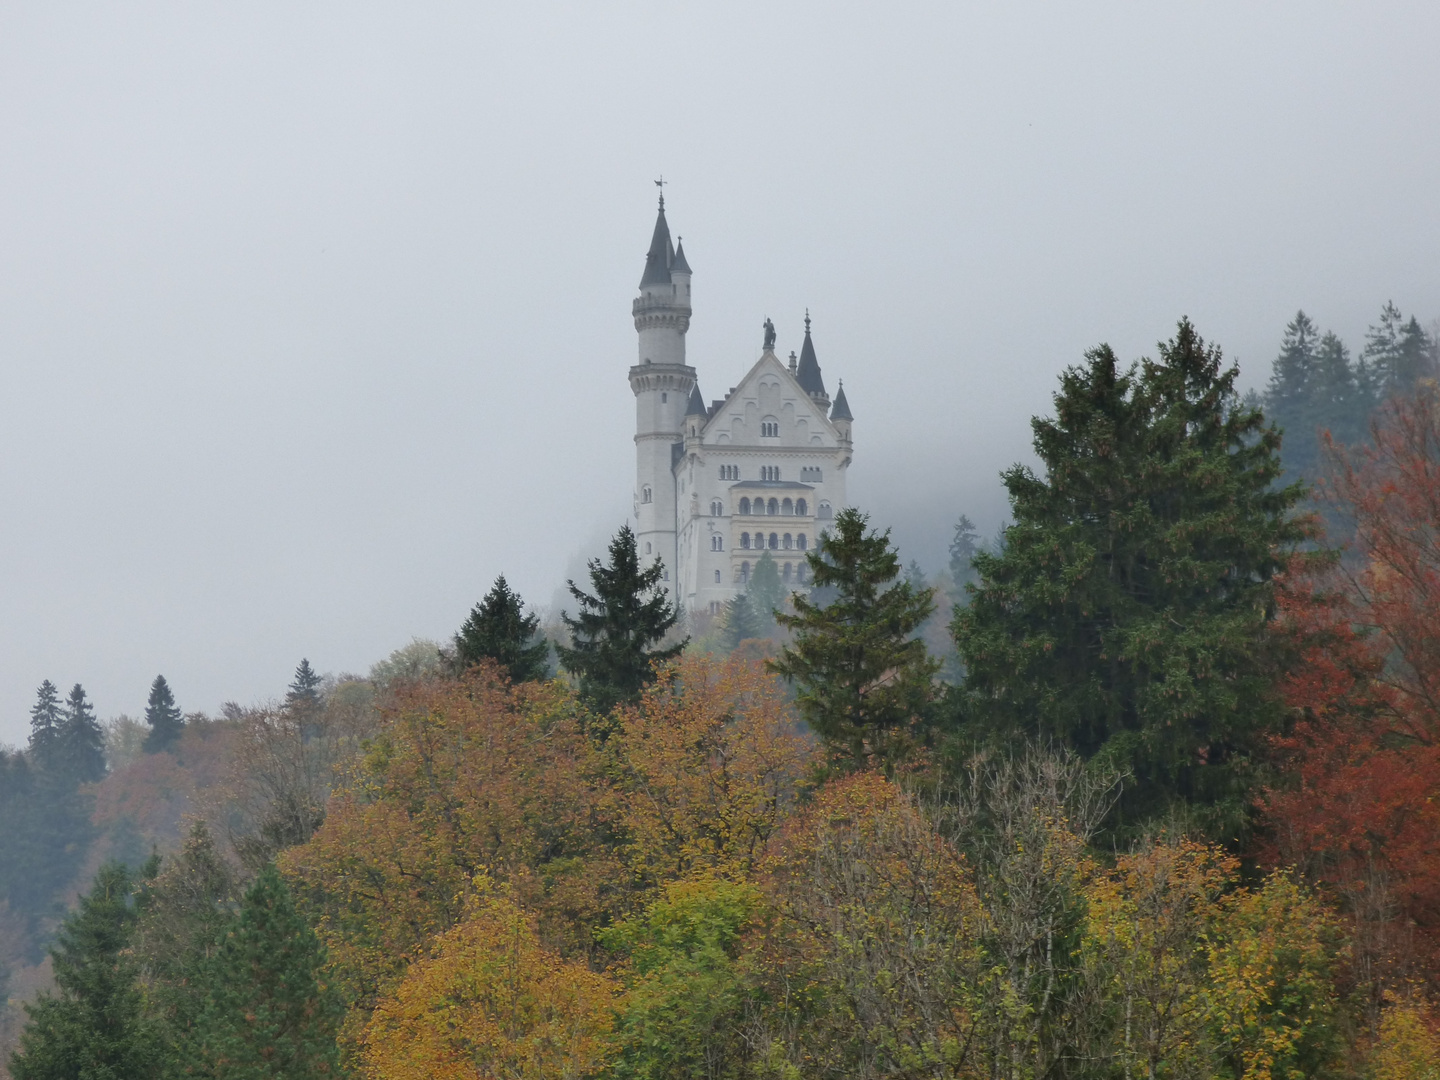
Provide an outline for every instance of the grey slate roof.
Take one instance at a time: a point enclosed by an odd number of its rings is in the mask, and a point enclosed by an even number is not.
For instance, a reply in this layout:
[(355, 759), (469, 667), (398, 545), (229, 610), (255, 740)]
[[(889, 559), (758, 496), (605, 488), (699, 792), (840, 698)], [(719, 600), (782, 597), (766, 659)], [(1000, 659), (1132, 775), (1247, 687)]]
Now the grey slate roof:
[(845, 395), (842, 382), (831, 409), (830, 420), (853, 420)]
[(692, 273), (684, 254), (682, 240), (676, 248), (673, 260), (670, 268), (671, 274), (683, 273), (688, 274)]
[(671, 284), (670, 263), (673, 250), (662, 201), (658, 214), (640, 285)]
[(688, 402), (685, 415), (688, 417), (694, 415), (703, 417), (708, 415), (705, 404), (697, 383), (692, 389)]
[(808, 312), (807, 314), (805, 335), (797, 368), (796, 377), (801, 387), (811, 396), (826, 395), (822, 376), (811, 337)]

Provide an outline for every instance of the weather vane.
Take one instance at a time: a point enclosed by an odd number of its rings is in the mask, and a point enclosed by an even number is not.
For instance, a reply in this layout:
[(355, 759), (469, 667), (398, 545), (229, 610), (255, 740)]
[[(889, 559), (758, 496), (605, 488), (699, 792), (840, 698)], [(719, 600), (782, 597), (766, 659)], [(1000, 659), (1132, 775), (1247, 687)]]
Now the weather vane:
[(663, 178), (663, 174), (661, 174), (660, 178), (654, 181), (655, 185), (660, 188), (659, 199), (659, 206), (662, 211), (664, 208), (664, 202), (663, 187), (666, 182)]

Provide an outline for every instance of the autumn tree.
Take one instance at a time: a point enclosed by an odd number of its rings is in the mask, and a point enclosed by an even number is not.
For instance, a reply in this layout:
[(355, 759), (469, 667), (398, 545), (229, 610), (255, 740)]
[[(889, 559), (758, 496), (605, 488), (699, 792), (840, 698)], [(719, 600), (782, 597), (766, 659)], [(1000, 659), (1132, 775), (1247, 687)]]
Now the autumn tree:
[(1219, 348), (1206, 345), (1186, 319), (1161, 348), (1159, 358), (1122, 370), (1112, 350), (1102, 345), (1062, 376), (1053, 416), (1032, 421), (1043, 476), (1019, 465), (1004, 473), (1015, 523), (1006, 529), (1004, 551), (980, 553), (974, 562), (981, 579), (969, 606), (956, 612), (952, 630), (966, 670), (965, 702), (972, 738), (1005, 740), (1019, 733), (1055, 741), (1088, 758), (1102, 756), (1133, 775), (1111, 824), (1129, 829), (1181, 802), (1202, 808), (1212, 827), (1232, 837), (1247, 817), (1245, 785), (1254, 755), (1279, 722), (1271, 644), (1274, 577), (1307, 530), (1292, 512), (1300, 487), (1277, 487), (1279, 434), (1235, 395), (1236, 368), (1223, 369)]
[(609, 1034), (613, 1026), (616, 988), (609, 979), (542, 947), (530, 922), (516, 905), (483, 884), (466, 920), (439, 937), (429, 955), (416, 960), (391, 994), (380, 1001), (363, 1035), (365, 1072), (379, 1080), (471, 1080), (475, 1077), (509, 1077), (518, 1080), (577, 1080), (598, 1074), (614, 1054)]
[(923, 641), (913, 636), (933, 611), (932, 595), (900, 579), (900, 564), (888, 533), (868, 529), (868, 517), (852, 507), (841, 511), (806, 559), (816, 588), (833, 593), (825, 604), (798, 594), (793, 597), (794, 615), (780, 614), (777, 620), (795, 636), (771, 667), (798, 685), (797, 703), (802, 716), (825, 742), (834, 757), (850, 769), (874, 761), (890, 761), (900, 753), (910, 728), (932, 696), (931, 682), (940, 665), (927, 656)]
[(678, 655), (685, 642), (666, 648), (654, 648), (679, 620), (679, 610), (662, 584), (664, 565), (658, 561), (641, 568), (634, 533), (625, 524), (609, 544), (609, 564), (593, 558), (588, 565), (593, 596), (577, 586), (573, 580), (566, 585), (579, 606), (576, 618), (562, 612), (562, 619), (572, 635), (571, 647), (556, 646), (563, 667), (579, 678), (581, 697), (597, 712), (607, 712), (618, 703), (635, 701), (644, 685), (652, 678), (654, 665)]
[(526, 616), (521, 598), (510, 587), (502, 573), (482, 600), (476, 605), (453, 639), (455, 662), (463, 668), (489, 657), (514, 681), (521, 682), (544, 678), (548, 670), (549, 643), (538, 638), (539, 618), (534, 612)]
[(176, 704), (173, 693), (163, 675), (157, 675), (151, 687), (144, 720), (151, 728), (144, 741), (145, 753), (154, 753), (172, 749), (178, 741), (183, 729), (183, 714)]

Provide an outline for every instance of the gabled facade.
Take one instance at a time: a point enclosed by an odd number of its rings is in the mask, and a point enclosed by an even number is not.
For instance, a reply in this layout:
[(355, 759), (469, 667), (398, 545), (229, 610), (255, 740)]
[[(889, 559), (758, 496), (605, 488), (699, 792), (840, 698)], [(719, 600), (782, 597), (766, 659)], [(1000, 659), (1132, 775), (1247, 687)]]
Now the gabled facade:
[(633, 314), (639, 339), (639, 363), (629, 373), (637, 404), (636, 532), (642, 558), (659, 559), (669, 588), (687, 611), (716, 613), (746, 585), (755, 562), (768, 549), (788, 584), (805, 585), (805, 553), (814, 546), (817, 534), (845, 503), (845, 478), (852, 456), (852, 419), (842, 386), (833, 403), (826, 392), (807, 313), (801, 355), (778, 359), (770, 332), (760, 357), (726, 397), (704, 404), (695, 369), (685, 364), (685, 335), (689, 327), (691, 272), (682, 248), (672, 245), (662, 199)]

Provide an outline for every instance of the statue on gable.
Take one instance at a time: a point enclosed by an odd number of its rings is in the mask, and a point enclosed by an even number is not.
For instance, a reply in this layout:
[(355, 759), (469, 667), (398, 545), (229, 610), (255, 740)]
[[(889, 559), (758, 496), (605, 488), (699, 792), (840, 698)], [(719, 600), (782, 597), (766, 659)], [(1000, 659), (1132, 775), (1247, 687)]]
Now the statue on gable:
[(763, 324), (764, 332), (764, 349), (772, 352), (776, 341), (776, 333), (774, 325), (768, 315)]

